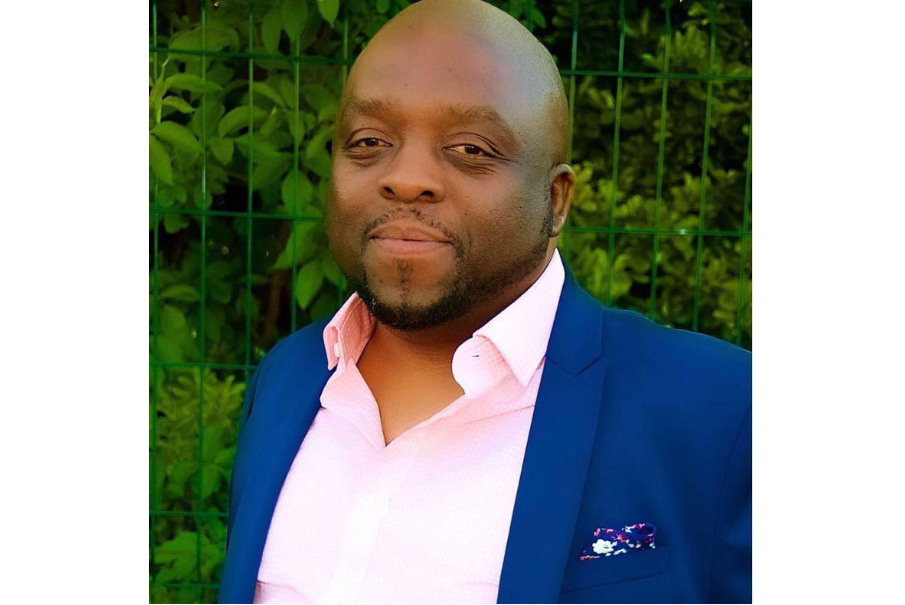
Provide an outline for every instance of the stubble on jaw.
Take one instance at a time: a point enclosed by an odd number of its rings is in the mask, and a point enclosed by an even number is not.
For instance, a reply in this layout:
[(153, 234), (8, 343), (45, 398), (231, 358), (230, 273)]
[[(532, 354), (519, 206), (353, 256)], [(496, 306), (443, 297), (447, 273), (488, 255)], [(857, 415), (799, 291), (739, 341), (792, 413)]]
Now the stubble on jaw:
[(401, 331), (415, 331), (437, 326), (462, 316), (477, 304), (493, 298), (506, 288), (518, 282), (538, 266), (544, 259), (553, 226), (553, 209), (550, 205), (544, 218), (536, 246), (517, 262), (478, 282), (466, 269), (464, 252), (458, 242), (454, 243), (456, 251), (456, 259), (454, 267), (455, 279), (449, 289), (433, 303), (419, 306), (412, 303), (412, 275), (415, 265), (410, 261), (399, 260), (397, 264), (400, 303), (390, 304), (378, 298), (371, 288), (363, 269), (361, 282), (350, 283), (371, 313), (382, 325)]

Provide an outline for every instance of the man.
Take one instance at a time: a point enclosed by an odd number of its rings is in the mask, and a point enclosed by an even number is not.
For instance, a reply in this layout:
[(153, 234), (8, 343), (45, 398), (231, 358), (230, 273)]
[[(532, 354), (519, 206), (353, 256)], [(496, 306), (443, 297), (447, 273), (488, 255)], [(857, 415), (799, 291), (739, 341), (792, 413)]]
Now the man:
[(333, 167), (327, 216), (328, 243), (355, 292), (331, 320), (315, 323), (281, 341), (265, 358), (247, 388), (231, 485), (228, 548), (221, 589), (221, 602), (742, 602), (751, 600), (751, 394), (749, 353), (709, 337), (660, 327), (637, 314), (605, 309), (577, 285), (555, 248), (573, 198), (574, 174), (566, 162), (567, 101), (551, 55), (516, 20), (479, 0), (424, 0), (404, 10), (375, 36), (354, 64), (341, 100), (333, 143)]

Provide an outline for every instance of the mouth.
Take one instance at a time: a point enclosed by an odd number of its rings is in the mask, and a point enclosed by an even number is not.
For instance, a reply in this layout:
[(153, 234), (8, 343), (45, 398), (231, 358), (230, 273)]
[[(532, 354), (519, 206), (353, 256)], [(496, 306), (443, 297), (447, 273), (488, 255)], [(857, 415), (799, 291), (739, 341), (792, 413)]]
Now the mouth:
[(452, 248), (452, 243), (446, 236), (435, 230), (418, 223), (407, 221), (398, 221), (380, 226), (372, 231), (369, 240), (381, 251), (397, 256), (415, 256)]
[(451, 243), (433, 240), (422, 240), (414, 239), (373, 237), (370, 241), (380, 250), (398, 256), (414, 256), (441, 250), (452, 247)]

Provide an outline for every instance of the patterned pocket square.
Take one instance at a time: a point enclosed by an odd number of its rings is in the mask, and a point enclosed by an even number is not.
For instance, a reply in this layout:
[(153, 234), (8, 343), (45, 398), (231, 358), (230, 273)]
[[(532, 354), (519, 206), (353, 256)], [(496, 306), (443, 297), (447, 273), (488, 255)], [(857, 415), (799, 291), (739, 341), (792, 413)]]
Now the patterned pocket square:
[(594, 531), (591, 540), (581, 553), (580, 560), (582, 561), (622, 554), (635, 550), (656, 549), (655, 539), (656, 527), (648, 523), (638, 523), (633, 525), (626, 526), (621, 529), (599, 528)]

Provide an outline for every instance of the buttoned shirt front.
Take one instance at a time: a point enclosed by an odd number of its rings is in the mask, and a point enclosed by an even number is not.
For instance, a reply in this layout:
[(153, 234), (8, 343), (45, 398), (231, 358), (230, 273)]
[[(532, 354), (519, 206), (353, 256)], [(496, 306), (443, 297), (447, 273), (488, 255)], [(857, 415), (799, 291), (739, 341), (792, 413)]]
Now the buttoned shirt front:
[(517, 299), (456, 348), (451, 371), (465, 394), (385, 445), (378, 405), (356, 364), (377, 324), (360, 298), (354, 293), (323, 330), (328, 367), (335, 370), (321, 393), (321, 406), (287, 474), (271, 521), (256, 585), (255, 603), (495, 603), (516, 493), (547, 347), (565, 275), (561, 259), (557, 250), (540, 277)]

